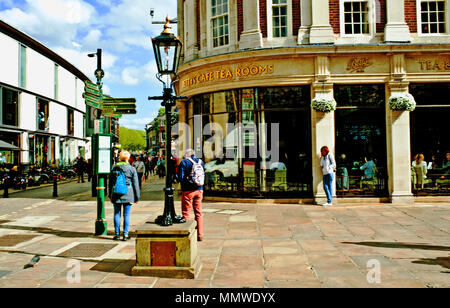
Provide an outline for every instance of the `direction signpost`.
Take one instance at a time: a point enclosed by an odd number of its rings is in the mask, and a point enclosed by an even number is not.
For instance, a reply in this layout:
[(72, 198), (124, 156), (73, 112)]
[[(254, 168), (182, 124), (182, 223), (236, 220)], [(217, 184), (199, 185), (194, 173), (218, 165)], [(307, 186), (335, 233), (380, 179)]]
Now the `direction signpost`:
[(94, 171), (98, 184), (96, 188), (97, 192), (97, 219), (95, 225), (95, 235), (107, 235), (107, 224), (105, 216), (104, 199), (105, 201), (105, 178), (110, 173), (112, 157), (111, 154), (111, 135), (107, 134), (103, 134), (103, 125), (102, 116), (120, 118), (122, 114), (136, 114), (136, 99), (115, 99), (110, 96), (103, 94), (102, 86), (103, 88), (102, 79), (105, 74), (101, 67), (101, 57), (102, 51), (98, 48), (97, 53), (87, 55), (91, 57), (97, 56), (97, 69), (95, 73), (97, 80), (96, 84), (89, 81), (85, 81), (85, 86), (83, 96), (87, 105), (97, 109), (96, 116), (96, 128), (92, 140)]

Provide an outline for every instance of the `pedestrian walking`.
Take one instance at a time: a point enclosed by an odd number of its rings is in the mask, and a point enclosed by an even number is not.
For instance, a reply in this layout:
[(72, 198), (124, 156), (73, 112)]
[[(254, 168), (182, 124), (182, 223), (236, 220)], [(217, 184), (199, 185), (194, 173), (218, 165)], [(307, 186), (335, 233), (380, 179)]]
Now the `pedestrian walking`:
[(80, 183), (80, 178), (81, 180), (81, 182), (84, 183), (84, 175), (85, 163), (83, 157), (80, 156), (82, 155), (78, 155), (78, 156), (75, 163), (75, 168), (78, 176), (77, 183)]
[(142, 189), (142, 180), (145, 170), (145, 165), (140, 156), (138, 156), (133, 164), (133, 166), (136, 170), (138, 175), (138, 180), (140, 189)]
[(323, 146), (321, 149), (321, 153), (320, 166), (322, 167), (323, 179), (323, 185), (327, 198), (327, 203), (324, 203), (323, 206), (332, 206), (333, 187), (333, 183), (334, 175), (336, 168), (336, 163), (333, 155), (327, 146)]
[(164, 178), (165, 174), (165, 163), (163, 158), (161, 157), (160, 157), (157, 162), (157, 172), (159, 176), (160, 180), (162, 178)]
[[(122, 151), (119, 158), (120, 162), (113, 167), (110, 177), (109, 186), (109, 197), (114, 206), (114, 221), (115, 233), (114, 240), (118, 240), (120, 235), (120, 231), (122, 211), (123, 209), (123, 240), (125, 241), (129, 239), (130, 214), (132, 205), (133, 203), (137, 203), (140, 199), (140, 190), (138, 182), (138, 175), (136, 169), (129, 164), (130, 153), (127, 151)], [(118, 191), (118, 187), (123, 182), (126, 187), (125, 191)]]
[(203, 241), (203, 224), (202, 207), (203, 193), (204, 171), (205, 166), (204, 162), (195, 156), (194, 150), (190, 149), (186, 151), (185, 157), (181, 162), (178, 168), (177, 178), (181, 185), (181, 189), (182, 193), (181, 197), (182, 215), (187, 222), (190, 218), (191, 209), (193, 209), (197, 226), (197, 237), (198, 241)]

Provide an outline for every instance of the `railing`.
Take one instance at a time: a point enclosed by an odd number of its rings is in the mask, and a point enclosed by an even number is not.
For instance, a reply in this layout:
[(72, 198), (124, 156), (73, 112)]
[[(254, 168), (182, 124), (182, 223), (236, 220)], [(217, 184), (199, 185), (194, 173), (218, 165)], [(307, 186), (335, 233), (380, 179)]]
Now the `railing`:
[(374, 176), (373, 178), (369, 179), (362, 176), (356, 176), (340, 175), (336, 177), (336, 193), (338, 197), (353, 197), (364, 196), (369, 197), (374, 196), (375, 197), (385, 196), (387, 193), (387, 177)]
[(275, 176), (270, 176), (258, 177), (255, 175), (247, 173), (245, 177), (232, 176), (226, 177), (217, 172), (207, 173), (205, 179), (205, 190), (212, 192), (232, 192), (248, 194), (263, 194), (280, 193), (284, 192), (289, 193), (306, 193), (312, 191), (312, 183), (306, 183), (306, 178), (304, 183), (298, 182), (291, 182), (287, 180), (285, 172), (276, 173)]
[(412, 190), (415, 195), (450, 195), (450, 174), (438, 174), (428, 173), (425, 178), (417, 176), (415, 173), (412, 173), (411, 183), (412, 185)]

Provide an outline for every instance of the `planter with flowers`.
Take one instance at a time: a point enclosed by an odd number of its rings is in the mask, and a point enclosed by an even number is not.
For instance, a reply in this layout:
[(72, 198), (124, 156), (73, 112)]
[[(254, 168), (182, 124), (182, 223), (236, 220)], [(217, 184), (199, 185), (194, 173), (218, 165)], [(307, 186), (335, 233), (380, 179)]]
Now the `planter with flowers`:
[(328, 113), (333, 111), (336, 110), (337, 103), (333, 97), (316, 97), (312, 99), (311, 105), (312, 109), (318, 112)]
[(389, 108), (393, 111), (414, 111), (416, 107), (416, 103), (414, 98), (411, 94), (407, 93), (402, 93), (404, 94), (396, 94), (391, 96), (388, 101)]

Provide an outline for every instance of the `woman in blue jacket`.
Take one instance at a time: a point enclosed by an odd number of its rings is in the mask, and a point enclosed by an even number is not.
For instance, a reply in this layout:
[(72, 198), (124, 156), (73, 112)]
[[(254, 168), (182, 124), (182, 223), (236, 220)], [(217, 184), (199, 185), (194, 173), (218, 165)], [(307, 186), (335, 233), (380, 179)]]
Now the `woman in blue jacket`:
[[(124, 224), (123, 231), (123, 241), (129, 240), (130, 213), (132, 204), (137, 203), (140, 199), (140, 191), (137, 170), (129, 164), (130, 153), (126, 151), (122, 151), (120, 154), (120, 162), (113, 167), (110, 177), (109, 186), (109, 197), (114, 205), (114, 219), (115, 233), (114, 240), (118, 240), (120, 235), (121, 215), (123, 209)], [(123, 195), (117, 195), (113, 193), (113, 187), (116, 182), (116, 173), (113, 171), (118, 171), (121, 170), (125, 176), (128, 189), (127, 193)]]

